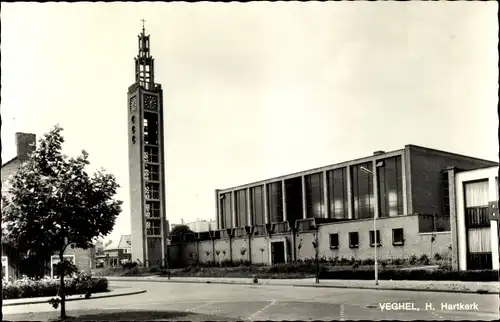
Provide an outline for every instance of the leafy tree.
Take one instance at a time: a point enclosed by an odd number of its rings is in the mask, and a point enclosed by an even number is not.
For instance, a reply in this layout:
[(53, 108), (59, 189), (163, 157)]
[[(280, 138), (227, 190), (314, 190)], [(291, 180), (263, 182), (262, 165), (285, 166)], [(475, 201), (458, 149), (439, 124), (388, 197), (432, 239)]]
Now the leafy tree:
[[(63, 259), (63, 254), (68, 246), (88, 249), (94, 240), (110, 233), (121, 210), (122, 202), (113, 199), (119, 186), (114, 176), (101, 170), (90, 176), (84, 168), (89, 164), (88, 154), (84, 151), (76, 158), (65, 156), (61, 151), (64, 141), (61, 127), (57, 126), (52, 130), (43, 136), (39, 142), (39, 147), (31, 154), (30, 159), (22, 164), (13, 178), (8, 197), (2, 197), (3, 228), (6, 239), (22, 253), (28, 252), (58, 254), (61, 263), (67, 263)], [(64, 274), (59, 274), (60, 284), (61, 319), (66, 318), (65, 305)]]
[(181, 225), (177, 225), (173, 227), (170, 233), (172, 235), (183, 235), (191, 233), (195, 233), (186, 225), (182, 224)]

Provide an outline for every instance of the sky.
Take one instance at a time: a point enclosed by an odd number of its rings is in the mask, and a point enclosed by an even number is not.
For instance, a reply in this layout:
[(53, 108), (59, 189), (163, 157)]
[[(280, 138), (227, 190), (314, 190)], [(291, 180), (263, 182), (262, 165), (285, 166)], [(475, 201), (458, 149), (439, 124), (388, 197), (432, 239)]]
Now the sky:
[(134, 58), (137, 54), (137, 38), (145, 18), (146, 32), (151, 35), (151, 52), (155, 59), (155, 80), (164, 87), (167, 217), (170, 223), (190, 222), (199, 219), (215, 219), (215, 190), (367, 156), (378, 150), (391, 151), (412, 144), (498, 161), (498, 155), (498, 4), (491, 2), (355, 2), (146, 3), (6, 3), (2, 5), (2, 80), (2, 162), (16, 156), (14, 132), (33, 132), (39, 137), (58, 123), (64, 128), (65, 153), (76, 157), (83, 148), (90, 153), (90, 173), (102, 167), (116, 176), (121, 187), (116, 197), (124, 201), (123, 212), (118, 218), (111, 239), (130, 233), (128, 167), (127, 89), (134, 81)]

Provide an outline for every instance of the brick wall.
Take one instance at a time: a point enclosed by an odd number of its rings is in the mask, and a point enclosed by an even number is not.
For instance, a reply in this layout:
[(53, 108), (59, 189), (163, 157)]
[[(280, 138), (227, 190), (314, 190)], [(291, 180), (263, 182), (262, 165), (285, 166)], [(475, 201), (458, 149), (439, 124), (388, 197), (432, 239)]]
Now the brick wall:
[(82, 270), (86, 273), (90, 275), (91, 269), (95, 267), (95, 252), (93, 248), (86, 249), (76, 248), (67, 247), (64, 253), (66, 255), (75, 255), (75, 264), (80, 271)]
[(475, 159), (469, 157), (456, 155), (410, 145), (406, 147), (409, 152), (411, 175), (410, 180), (412, 195), (412, 213), (441, 214), (443, 209), (443, 200), (442, 171), (453, 166), (463, 170), (475, 169), (476, 168), (496, 165), (496, 163), (484, 160)]

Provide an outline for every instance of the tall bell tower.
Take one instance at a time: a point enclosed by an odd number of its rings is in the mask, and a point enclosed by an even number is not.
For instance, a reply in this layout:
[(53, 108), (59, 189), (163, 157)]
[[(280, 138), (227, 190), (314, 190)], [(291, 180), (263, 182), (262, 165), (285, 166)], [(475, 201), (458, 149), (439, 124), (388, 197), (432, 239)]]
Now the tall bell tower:
[(165, 198), (165, 176), (164, 153), (163, 101), (161, 85), (154, 82), (154, 59), (150, 53), (150, 36), (146, 34), (143, 21), (143, 28), (138, 37), (138, 54), (135, 58), (135, 81), (128, 89), (128, 125), (129, 159), (130, 203), (132, 261), (136, 261), (147, 266), (163, 266), (165, 262), (167, 227), (166, 223)]

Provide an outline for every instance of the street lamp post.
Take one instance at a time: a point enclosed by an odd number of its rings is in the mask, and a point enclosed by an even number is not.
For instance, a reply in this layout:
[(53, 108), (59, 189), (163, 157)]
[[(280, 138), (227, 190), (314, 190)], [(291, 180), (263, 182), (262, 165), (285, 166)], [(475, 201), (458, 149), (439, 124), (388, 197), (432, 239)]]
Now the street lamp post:
[(167, 235), (167, 246), (166, 257), (166, 261), (167, 277), (169, 281), (171, 276), (170, 267), (170, 251), (171, 239), (171, 235)]
[[(378, 248), (377, 237), (377, 231), (376, 226), (377, 228), (376, 221), (377, 217), (376, 214), (376, 210), (374, 213), (373, 224), (374, 232), (373, 237), (374, 235), (374, 256), (375, 276), (375, 285), (379, 285), (378, 276)], [(364, 167), (360, 167), (361, 170), (366, 173), (373, 177), (375, 177), (374, 172)], [(383, 165), (383, 161), (376, 163), (376, 167), (384, 166)]]

